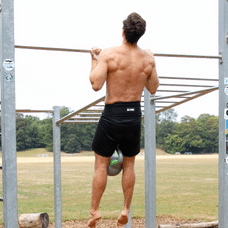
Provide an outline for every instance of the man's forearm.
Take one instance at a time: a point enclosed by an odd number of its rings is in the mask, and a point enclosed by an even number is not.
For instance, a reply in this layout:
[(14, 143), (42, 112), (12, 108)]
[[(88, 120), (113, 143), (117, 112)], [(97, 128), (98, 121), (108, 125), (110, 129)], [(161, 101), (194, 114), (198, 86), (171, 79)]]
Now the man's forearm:
[(92, 60), (91, 67), (91, 72), (94, 70), (97, 65), (98, 57), (99, 53), (100, 55), (101, 49), (99, 48), (92, 48), (91, 55)]
[(91, 67), (91, 72), (94, 70), (97, 64), (97, 59), (92, 58)]

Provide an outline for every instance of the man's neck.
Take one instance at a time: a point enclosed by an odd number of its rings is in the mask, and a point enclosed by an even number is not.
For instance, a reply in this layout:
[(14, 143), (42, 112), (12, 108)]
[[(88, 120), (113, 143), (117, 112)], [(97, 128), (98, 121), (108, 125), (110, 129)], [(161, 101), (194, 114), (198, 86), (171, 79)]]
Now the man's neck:
[(123, 39), (122, 45), (123, 45), (129, 48), (137, 48), (137, 46), (138, 48), (137, 43), (132, 44), (126, 41), (126, 39)]

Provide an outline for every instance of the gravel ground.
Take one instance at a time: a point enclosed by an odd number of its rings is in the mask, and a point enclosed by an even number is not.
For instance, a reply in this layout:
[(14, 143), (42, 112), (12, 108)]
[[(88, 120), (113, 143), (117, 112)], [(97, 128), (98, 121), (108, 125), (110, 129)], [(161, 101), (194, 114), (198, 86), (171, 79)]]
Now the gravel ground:
[[(168, 217), (164, 217), (166, 216), (162, 217), (157, 217), (156, 222), (158, 228), (158, 225), (163, 225), (167, 224), (172, 225), (178, 225), (190, 223), (200, 223), (200, 221), (192, 220), (194, 221), (185, 220), (181, 220), (176, 218)], [(89, 227), (87, 225), (88, 221), (86, 220), (76, 220), (74, 221), (67, 221), (62, 223), (62, 228), (85, 228)], [(97, 224), (96, 228), (118, 228), (116, 224), (117, 220), (115, 219), (101, 219)], [(132, 218), (132, 222), (131, 227), (134, 228), (145, 228), (145, 218)], [(54, 223), (50, 223), (52, 224), (49, 224), (48, 228), (55, 228)], [(4, 228), (1, 224), (0, 227), (0, 228)]]
[[(156, 219), (157, 221), (157, 226), (161, 224), (174, 224), (189, 223), (189, 221), (183, 221), (174, 218), (166, 217), (160, 217)], [(77, 221), (72, 221), (64, 222), (62, 226), (64, 228), (84, 228), (88, 227), (87, 224), (88, 221), (84, 220), (83, 221), (79, 221), (75, 220)], [(97, 223), (97, 227), (95, 228), (113, 228), (117, 227), (116, 223), (117, 221), (113, 219), (102, 219)], [(145, 218), (133, 218), (132, 221), (132, 228), (144, 228), (145, 226)], [(49, 228), (54, 228), (54, 223), (50, 224), (49, 223)]]

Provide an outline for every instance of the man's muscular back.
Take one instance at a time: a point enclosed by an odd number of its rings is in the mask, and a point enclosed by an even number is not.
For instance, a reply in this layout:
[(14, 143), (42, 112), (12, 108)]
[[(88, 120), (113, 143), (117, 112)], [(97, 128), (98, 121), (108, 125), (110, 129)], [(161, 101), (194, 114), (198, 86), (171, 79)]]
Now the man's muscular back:
[(110, 49), (107, 62), (109, 71), (108, 70), (107, 83), (107, 87), (106, 104), (111, 104), (117, 102), (140, 101), (141, 99), (142, 92), (146, 82), (152, 71), (153, 65), (153, 58), (146, 52), (136, 47), (129, 47), (122, 45), (122, 46), (115, 48)]
[(92, 84), (93, 89), (96, 91), (101, 89), (106, 80), (106, 104), (111, 104), (116, 102), (120, 102), (141, 101), (142, 92), (145, 85), (150, 93), (154, 94), (156, 91), (159, 83), (156, 71), (154, 58), (152, 52), (143, 50), (133, 45), (123, 44), (119, 47), (111, 48), (105, 50), (100, 53), (97, 64), (96, 66), (92, 67), (92, 71), (90, 76), (90, 80)]

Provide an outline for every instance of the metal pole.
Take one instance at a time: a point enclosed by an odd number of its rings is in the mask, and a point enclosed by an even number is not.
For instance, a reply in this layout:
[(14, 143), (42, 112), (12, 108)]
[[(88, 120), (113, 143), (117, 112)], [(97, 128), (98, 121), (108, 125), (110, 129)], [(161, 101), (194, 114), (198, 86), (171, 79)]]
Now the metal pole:
[(18, 214), (17, 191), (17, 172), (16, 149), (16, 123), (15, 100), (15, 85), (14, 42), (14, 0), (1, 0), (1, 7), (2, 8), (1, 15), (1, 52), (0, 56), (1, 60), (1, 106), (2, 142), (2, 160), (3, 182), (3, 209), (4, 227), (9, 228), (18, 227)]
[(129, 219), (128, 223), (123, 227), (126, 228), (131, 228), (131, 208), (130, 206), (130, 211), (128, 215)]
[(62, 212), (61, 193), (61, 147), (60, 143), (61, 139), (60, 132), (60, 125), (56, 125), (56, 121), (60, 119), (60, 107), (56, 106), (53, 107), (54, 111), (53, 120), (53, 143), (54, 163), (54, 190), (55, 218), (55, 228), (61, 228), (62, 226)]
[(227, 93), (228, 85), (228, 47), (227, 43), (228, 25), (228, 1), (223, 0), (219, 0), (219, 50), (223, 57), (223, 63), (219, 65), (219, 227), (224, 228), (228, 227), (228, 219), (227, 221), (228, 215), (228, 135), (226, 132), (228, 128), (228, 91)]
[(155, 103), (154, 101), (150, 102), (150, 94), (145, 88), (144, 91), (144, 112), (145, 138), (145, 228), (156, 228), (156, 132)]

